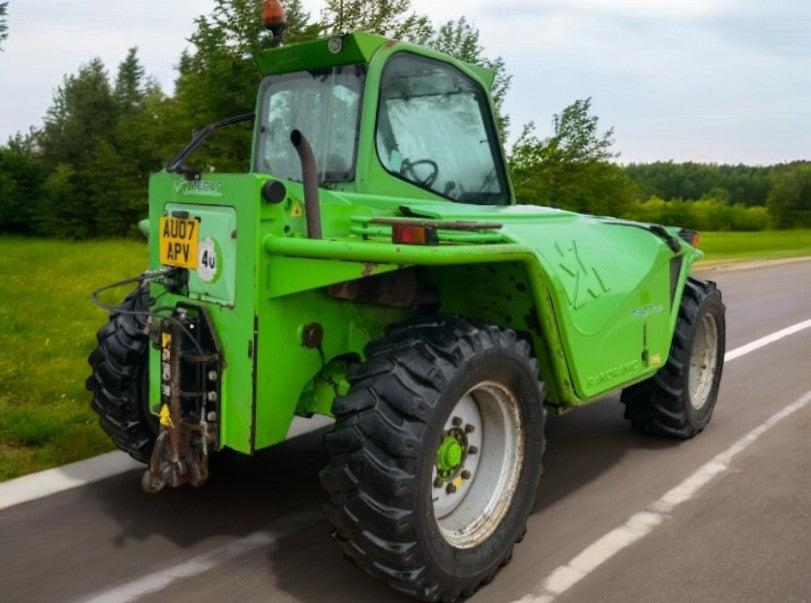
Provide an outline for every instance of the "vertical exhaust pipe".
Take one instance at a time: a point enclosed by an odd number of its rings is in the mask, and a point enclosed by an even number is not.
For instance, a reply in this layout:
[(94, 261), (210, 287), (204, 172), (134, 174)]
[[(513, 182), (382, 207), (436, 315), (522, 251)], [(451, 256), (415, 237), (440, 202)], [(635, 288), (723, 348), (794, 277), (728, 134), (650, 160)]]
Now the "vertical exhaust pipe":
[(291, 141), (298, 153), (301, 162), (306, 216), (307, 236), (311, 239), (323, 239), (322, 234), (317, 170), (314, 156), (311, 146), (304, 135), (296, 128), (291, 134)]

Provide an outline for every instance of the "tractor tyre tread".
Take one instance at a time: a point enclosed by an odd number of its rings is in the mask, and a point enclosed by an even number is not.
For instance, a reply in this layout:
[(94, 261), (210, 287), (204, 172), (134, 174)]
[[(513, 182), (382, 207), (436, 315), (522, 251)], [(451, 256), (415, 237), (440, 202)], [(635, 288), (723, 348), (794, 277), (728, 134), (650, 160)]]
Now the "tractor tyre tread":
[[(517, 338), (515, 332), (459, 318), (431, 316), (422, 320), (389, 327), (384, 337), (366, 344), (366, 361), (350, 366), (347, 377), (352, 387), (347, 395), (336, 398), (333, 408), (336, 419), (335, 429), (324, 436), (324, 443), (331, 460), (320, 472), (320, 480), (329, 497), (323, 512), (331, 525), (334, 540), (351, 562), (369, 574), (383, 580), (396, 590), (426, 601), (452, 601), (471, 595), (482, 585), (487, 584), (510, 559), (514, 544), (523, 537), (531, 503), (513, 541), (506, 543), (499, 559), (479, 575), (459, 579), (434, 573), (420, 548), (417, 528), (418, 518), (414, 508), (414, 492), (419, 476), (418, 457), (433, 409), (442, 389), (473, 353), (493, 347), (516, 350), (530, 367), (537, 381), (538, 367), (527, 343)], [(541, 410), (541, 454), (544, 446), (542, 430), (545, 411)], [(533, 497), (538, 483), (536, 479), (530, 490)], [(538, 382), (539, 394), (543, 400), (542, 385)]]
[[(692, 438), (703, 429), (710, 420), (717, 397), (718, 387), (723, 366), (725, 332), (724, 311), (721, 295), (714, 282), (688, 276), (678, 312), (675, 330), (667, 362), (653, 377), (627, 388), (622, 392), (621, 400), (625, 407), (624, 415), (636, 430), (656, 435), (681, 439)], [(690, 409), (688, 374), (694, 334), (697, 322), (704, 312), (715, 312), (718, 341), (716, 372), (710, 394), (704, 408), (705, 414), (699, 420), (694, 417)]]
[(145, 288), (138, 288), (129, 294), (109, 315), (109, 321), (97, 331), (97, 346), (87, 359), (93, 371), (86, 381), (86, 388), (93, 393), (92, 409), (99, 415), (101, 426), (117, 446), (138, 461), (148, 463), (157, 432), (157, 421), (147, 408), (146, 378), (148, 358), (148, 338), (144, 331), (147, 314), (131, 314), (131, 312), (147, 312), (149, 303), (148, 292)]

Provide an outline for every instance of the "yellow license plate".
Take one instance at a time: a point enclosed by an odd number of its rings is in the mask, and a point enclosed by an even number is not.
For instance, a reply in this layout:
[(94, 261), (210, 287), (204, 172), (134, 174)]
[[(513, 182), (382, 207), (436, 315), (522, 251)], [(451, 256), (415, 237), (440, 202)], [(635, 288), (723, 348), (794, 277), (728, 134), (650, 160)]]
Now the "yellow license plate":
[(189, 218), (181, 218), (170, 216), (160, 217), (160, 264), (191, 269), (196, 269), (198, 265), (198, 236), (199, 224), (198, 220)]

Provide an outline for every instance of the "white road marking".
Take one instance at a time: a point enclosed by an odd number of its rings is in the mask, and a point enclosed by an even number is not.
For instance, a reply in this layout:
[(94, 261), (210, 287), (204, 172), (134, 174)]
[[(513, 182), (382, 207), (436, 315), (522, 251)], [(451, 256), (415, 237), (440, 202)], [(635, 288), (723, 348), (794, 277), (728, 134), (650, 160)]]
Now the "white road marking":
[(221, 547), (187, 560), (182, 563), (148, 574), (134, 580), (79, 599), (83, 603), (122, 603), (132, 601), (163, 590), (178, 580), (198, 576), (213, 568), (232, 561), (271, 545), (300, 530), (316, 523), (323, 516), (315, 511), (282, 518), (279, 526), (252, 533), (247, 536)]
[(728, 362), (746, 354), (798, 332), (811, 327), (811, 318), (763, 337), (726, 353), (725, 356), (725, 361)]
[[(133, 470), (145, 470), (145, 465), (131, 458), (125, 452), (115, 451), (73, 463), (31, 474), (0, 483), (0, 511), (12, 506), (18, 505), (115, 476)], [(295, 416), (286, 439), (290, 439), (321, 428), (334, 422), (332, 418), (316, 415), (311, 420)]]
[[(759, 426), (749, 432), (724, 451), (717, 455), (676, 486), (664, 494), (644, 511), (635, 514), (622, 525), (609, 532), (594, 542), (567, 563), (554, 570), (544, 581), (539, 592), (527, 595), (513, 603), (549, 603), (557, 596), (565, 592), (608, 560), (648, 534), (665, 520), (674, 508), (695, 496), (700, 489), (721, 473), (729, 469), (732, 459), (751, 445), (778, 423), (811, 403), (811, 390), (805, 395), (776, 413)], [(744, 353), (736, 354), (741, 347), (729, 353), (733, 359), (760, 347), (764, 344), (755, 346), (748, 344)], [(785, 329), (786, 335), (796, 332)]]
[(144, 469), (144, 465), (132, 459), (123, 452), (115, 451), (81, 461), (31, 474), (0, 483), (0, 510), (104, 479), (138, 468)]

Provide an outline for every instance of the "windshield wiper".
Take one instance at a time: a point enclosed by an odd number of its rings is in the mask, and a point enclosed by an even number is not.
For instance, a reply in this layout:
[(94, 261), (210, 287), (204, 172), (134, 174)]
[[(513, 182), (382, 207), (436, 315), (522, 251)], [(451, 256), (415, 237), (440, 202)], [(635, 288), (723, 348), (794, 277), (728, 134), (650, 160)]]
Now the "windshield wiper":
[(204, 141), (214, 130), (231, 125), (254, 119), (255, 113), (249, 113), (228, 118), (209, 124), (200, 130), (195, 132), (191, 140), (176, 157), (169, 162), (166, 167), (166, 171), (170, 173), (179, 173), (184, 175), (187, 180), (200, 180), (200, 171), (182, 164)]

